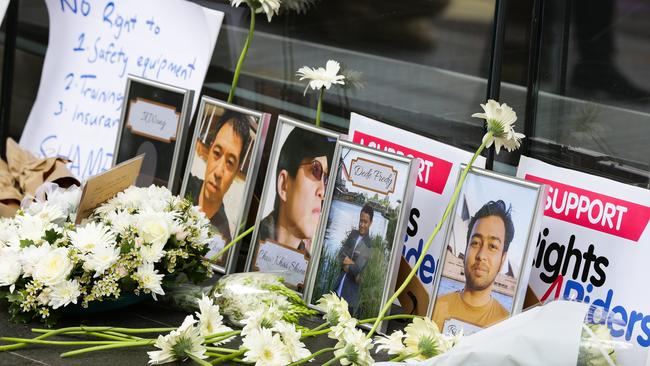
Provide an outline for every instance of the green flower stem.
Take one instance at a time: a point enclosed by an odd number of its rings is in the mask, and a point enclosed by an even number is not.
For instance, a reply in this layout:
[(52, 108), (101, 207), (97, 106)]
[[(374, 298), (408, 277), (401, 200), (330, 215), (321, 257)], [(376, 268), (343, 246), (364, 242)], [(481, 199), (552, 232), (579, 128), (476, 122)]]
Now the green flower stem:
[[(409, 319), (420, 318), (422, 317), (418, 315), (402, 314), (395, 314), (397, 315), (392, 315), (383, 317), (383, 321), (384, 320)], [(363, 324), (375, 322), (377, 320), (377, 316), (373, 318), (364, 319), (359, 321), (358, 320), (358, 324)]]
[(211, 340), (216, 338), (229, 337), (233, 336), (238, 335), (242, 332), (238, 330), (234, 331), (232, 331), (217, 333), (211, 334), (205, 337), (205, 342), (203, 343), (206, 343)]
[(155, 340), (139, 340), (141, 341), (125, 342), (112, 342), (112, 344), (102, 345), (93, 347), (89, 347), (76, 350), (60, 354), (60, 357), (64, 358), (97, 351), (119, 348), (134, 347), (153, 345), (155, 342)]
[(237, 243), (242, 239), (253, 232), (255, 228), (254, 224), (244, 232), (240, 234), (228, 244), (213, 257), (215, 261), (219, 259), (225, 252)]
[(333, 348), (325, 348), (318, 351), (309, 356), (297, 361), (290, 364), (287, 366), (296, 366), (304, 363), (313, 359), (314, 359), (320, 355), (325, 353), (334, 351), (336, 348), (331, 347)]
[(400, 362), (407, 359), (413, 358), (419, 356), (421, 352), (418, 351), (410, 354), (406, 354), (400, 355), (394, 358), (389, 360), (389, 362)]
[(228, 98), (227, 102), (232, 103), (240, 74), (242, 66), (253, 38), (255, 26), (255, 11), (251, 8), (251, 12), (249, 32), (245, 42), (244, 47), (241, 53), (234, 73)]
[(325, 328), (327, 329), (317, 330), (319, 331), (306, 332), (302, 334), (301, 339), (304, 338), (315, 336), (319, 335), (326, 334), (329, 332), (330, 332), (331, 328)]
[(321, 87), (320, 91), (317, 108), (316, 117), (315, 123), (316, 127), (320, 127), (321, 116), (323, 99), (325, 91), (325, 87)]
[(79, 345), (108, 345), (118, 343), (122, 341), (58, 341), (53, 341), (38, 339), (19, 338), (9, 337), (0, 337), (0, 340), (8, 342), (23, 343), (33, 344), (56, 345), (70, 346)]
[(324, 364), (323, 365), (323, 366), (327, 366), (332, 365), (336, 362), (340, 360), (341, 358), (345, 357), (345, 354), (343, 354), (341, 355), (336, 357), (330, 360)]
[[(378, 327), (385, 315), (399, 295), (403, 292), (417, 272), (424, 259), (427, 252), (433, 241), (450, 214), (459, 195), (465, 179), (468, 173), (470, 168), (485, 147), (485, 141), (479, 147), (472, 157), (469, 163), (462, 172), (460, 179), (446, 208), (442, 217), (436, 226), (433, 232), (428, 239), (424, 247), (418, 260), (407, 277), (402, 284), (388, 300), (384, 305), (379, 314), (373, 326), (367, 335), (367, 339), (370, 339)], [(491, 140), (492, 132), (488, 132), (488, 138), (484, 138), (483, 141)]]
[(191, 354), (187, 355), (195, 362), (199, 364), (199, 365), (206, 366), (210, 366), (212, 365), (208, 362), (195, 356)]
[(225, 336), (208, 339), (206, 338), (203, 343), (207, 345), (208, 344), (213, 344), (219, 342), (224, 341), (232, 337), (236, 336), (236, 334), (234, 335), (227, 335)]
[[(85, 331), (69, 331), (64, 334), (75, 335), (81, 335), (85, 334), (92, 335), (97, 337), (110, 339), (121, 340), (137, 340), (143, 338), (127, 335), (122, 333), (110, 331), (99, 332)], [(45, 329), (35, 328), (31, 330), (34, 333), (42, 333), (47, 334), (53, 331), (50, 329)], [(109, 338), (113, 336), (115, 338)]]
[(216, 347), (206, 346), (206, 350), (214, 352), (228, 353), (228, 354), (237, 352), (237, 350), (230, 349), (226, 348)]
[(91, 335), (100, 338), (108, 339), (116, 341), (132, 341), (133, 339), (120, 336), (118, 336), (110, 334), (98, 332), (88, 332), (83, 334), (85, 334)]
[(236, 352), (229, 355), (220, 357), (210, 362), (211, 365), (220, 364), (218, 363), (235, 359), (244, 354), (247, 350), (246, 348), (241, 348), (240, 350)]

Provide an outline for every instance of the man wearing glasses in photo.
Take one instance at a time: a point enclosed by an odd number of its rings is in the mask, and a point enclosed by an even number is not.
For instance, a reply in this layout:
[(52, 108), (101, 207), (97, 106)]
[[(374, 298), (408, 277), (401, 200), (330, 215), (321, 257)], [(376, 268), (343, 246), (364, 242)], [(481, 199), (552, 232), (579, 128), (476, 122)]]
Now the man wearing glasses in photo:
[(293, 128), (283, 145), (279, 154), (275, 177), (276, 181), (276, 189), (273, 211), (260, 222), (259, 241), (272, 241), (304, 253), (306, 257), (310, 256), (312, 239), (318, 226), (322, 205), (325, 195), (329, 169), (335, 146), (335, 141), (311, 131), (298, 128)]

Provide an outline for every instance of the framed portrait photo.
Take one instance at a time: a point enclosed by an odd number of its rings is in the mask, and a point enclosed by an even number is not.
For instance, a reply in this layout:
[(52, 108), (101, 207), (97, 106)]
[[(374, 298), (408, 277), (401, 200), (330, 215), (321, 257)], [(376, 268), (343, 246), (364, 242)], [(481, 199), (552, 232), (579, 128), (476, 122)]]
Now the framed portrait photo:
[(311, 260), (314, 239), (318, 229), (326, 193), (326, 187), (333, 183), (334, 176), (330, 174), (336, 145), (340, 134), (282, 116), (278, 120), (265, 180), (246, 266), (247, 271), (274, 272), (281, 274), (287, 286), (303, 294), (305, 283)]
[(128, 160), (138, 155), (145, 154), (141, 170), (135, 185), (141, 187), (146, 187), (152, 185), (165, 186), (173, 192), (178, 192), (179, 180), (177, 170), (191, 116), (194, 91), (131, 75), (128, 75), (125, 90), (119, 129), (113, 159), (113, 166)]
[(209, 245), (210, 249), (206, 256), (215, 263), (215, 270), (226, 275), (234, 270), (239, 247), (235, 246), (216, 258), (220, 251), (237, 236), (244, 227), (250, 206), (261, 157), (271, 116), (268, 114), (244, 108), (204, 96), (201, 100), (195, 129), (184, 175), (181, 196), (189, 198), (202, 209), (212, 224), (213, 236)]
[(429, 315), (444, 334), (456, 334), (462, 330), (463, 334), (468, 335), (520, 312), (523, 305), (535, 247), (534, 243), (542, 217), (543, 201), (546, 196), (546, 186), (478, 168), (470, 168), (451, 216), (439, 262), (442, 270), (437, 272), (432, 301), (429, 308)]
[(327, 205), (322, 220), (309, 278), (309, 284), (306, 301), (314, 307), (322, 295), (333, 292), (347, 301), (352, 316), (361, 319), (375, 316), (383, 305), (393, 293), (401, 254), (402, 244), (414, 191), (419, 160), (380, 151), (346, 141), (339, 141), (336, 152), (335, 183), (328, 188)]

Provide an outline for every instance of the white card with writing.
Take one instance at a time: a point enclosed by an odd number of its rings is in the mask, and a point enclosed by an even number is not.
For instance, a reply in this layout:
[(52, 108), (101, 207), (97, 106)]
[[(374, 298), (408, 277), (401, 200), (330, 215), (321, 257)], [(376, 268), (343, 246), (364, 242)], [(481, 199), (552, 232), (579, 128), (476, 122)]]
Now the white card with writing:
[(257, 270), (261, 272), (282, 272), (285, 284), (294, 288), (302, 287), (304, 283), (309, 261), (302, 252), (268, 241), (260, 242), (258, 253), (254, 265)]
[[(112, 163), (124, 96), (127, 75), (130, 74), (192, 90), (198, 94), (202, 87), (223, 18), (223, 13), (207, 9), (187, 1), (175, 0), (123, 0), (101, 1), (77, 0), (46, 0), (50, 23), (49, 40), (38, 93), (19, 145), (41, 156), (62, 156), (71, 160), (69, 167), (74, 176), (83, 179), (109, 169)], [(193, 110), (198, 103), (195, 99)]]
[(168, 143), (176, 140), (180, 118), (180, 113), (176, 112), (176, 108), (172, 106), (167, 106), (156, 102), (141, 98), (137, 98), (137, 100), (131, 103), (127, 120), (127, 127), (135, 134)]
[(444, 334), (456, 335), (461, 334), (466, 336), (475, 333), (479, 331), (484, 328), (453, 318), (445, 320), (442, 332)]

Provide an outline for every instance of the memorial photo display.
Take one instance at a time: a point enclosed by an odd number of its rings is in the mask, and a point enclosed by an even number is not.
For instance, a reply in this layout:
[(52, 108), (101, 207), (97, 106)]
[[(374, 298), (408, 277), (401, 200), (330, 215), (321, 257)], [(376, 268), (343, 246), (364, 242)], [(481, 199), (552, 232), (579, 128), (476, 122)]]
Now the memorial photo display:
[(151, 185), (164, 186), (174, 192), (178, 190), (177, 166), (191, 115), (193, 96), (193, 91), (130, 75), (127, 79), (119, 131), (115, 149), (113, 165), (121, 163), (141, 154), (145, 154), (141, 170), (136, 181), (135, 185), (139, 187), (147, 187)]
[(477, 168), (472, 168), (467, 176), (450, 219), (451, 221), (440, 258), (442, 269), (437, 276), (433, 302), (428, 313), (444, 334), (456, 334), (462, 330), (463, 334), (468, 335), (509, 317), (521, 311), (528, 281), (536, 237), (541, 216), (542, 201), (545, 196), (545, 186)]
[(313, 269), (310, 273), (309, 301), (314, 306), (321, 296), (333, 292), (347, 301), (351, 315), (359, 319), (369, 318), (377, 314), (383, 304), (393, 292), (402, 241), (406, 228), (407, 214), (410, 210), (419, 160), (382, 152), (349, 142), (340, 141), (337, 149), (336, 180), (328, 192), (326, 216), (321, 219), (323, 229), (319, 232), (314, 258)]
[(270, 119), (270, 115), (233, 105), (212, 98), (202, 97), (181, 191), (181, 196), (189, 198), (204, 211), (211, 223), (214, 231), (209, 247), (209, 251), (206, 256), (215, 263), (215, 269), (222, 273), (231, 273), (236, 261), (237, 249), (231, 249), (216, 258), (221, 250), (238, 235), (247, 216), (252, 197), (252, 192), (258, 172), (259, 164)]
[(277, 125), (265, 181), (246, 267), (250, 271), (273, 272), (281, 274), (287, 286), (302, 293), (313, 250), (313, 242), (318, 229), (327, 186), (332, 183), (334, 177), (330, 175), (338, 134), (315, 126), (280, 116)]

